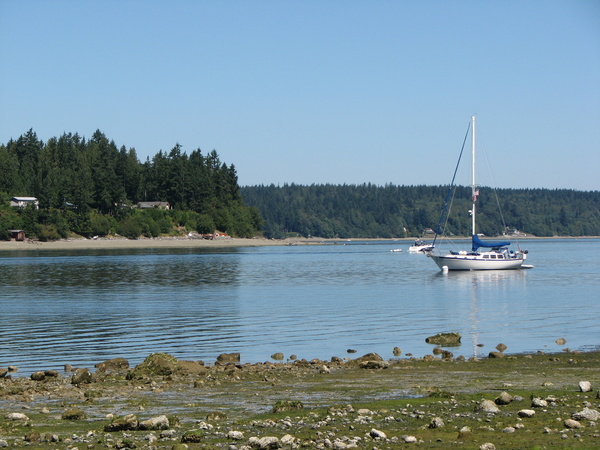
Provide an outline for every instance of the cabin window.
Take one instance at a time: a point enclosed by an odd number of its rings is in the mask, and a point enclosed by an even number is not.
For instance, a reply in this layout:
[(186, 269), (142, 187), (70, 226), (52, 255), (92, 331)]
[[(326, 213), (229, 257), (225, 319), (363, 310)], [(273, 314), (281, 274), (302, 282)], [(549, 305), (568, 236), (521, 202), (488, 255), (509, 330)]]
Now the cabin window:
[(504, 255), (500, 255), (502, 254), (498, 255), (498, 259), (504, 259)]
[(496, 255), (491, 255), (491, 259), (496, 259)]
[(489, 255), (484, 255), (484, 259), (489, 259)]

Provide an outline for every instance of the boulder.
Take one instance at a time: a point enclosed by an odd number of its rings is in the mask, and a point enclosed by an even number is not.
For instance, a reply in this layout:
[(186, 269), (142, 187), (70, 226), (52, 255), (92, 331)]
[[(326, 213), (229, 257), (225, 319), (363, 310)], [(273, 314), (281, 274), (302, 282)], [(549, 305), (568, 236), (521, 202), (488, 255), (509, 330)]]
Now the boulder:
[(238, 362), (241, 360), (241, 356), (239, 352), (235, 352), (233, 353), (223, 353), (218, 356), (217, 359), (218, 362)]
[(129, 363), (127, 359), (120, 357), (119, 358), (115, 358), (104, 361), (95, 365), (97, 372), (103, 372), (129, 368)]
[(0, 378), (4, 378), (7, 375), (8, 371), (7, 369), (1, 368), (0, 369)]
[(8, 413), (5, 415), (5, 419), (15, 421), (21, 421), (25, 422), (29, 421), (29, 417), (22, 413), (16, 413), (12, 412), (14, 413)]
[(436, 335), (428, 337), (424, 340), (428, 343), (445, 346), (455, 346), (460, 345), (462, 337), (460, 333), (454, 332), (448, 333), (439, 333)]
[(82, 420), (86, 419), (86, 415), (84, 411), (79, 408), (73, 408), (66, 410), (62, 415), (62, 419), (65, 420)]
[(497, 351), (493, 351), (489, 353), (488, 357), (491, 358), (503, 358), (505, 355), (501, 352)]
[(37, 372), (33, 372), (30, 377), (32, 381), (43, 381), (46, 377), (46, 376), (43, 371), (35, 371)]
[(495, 399), (495, 403), (498, 405), (506, 405), (511, 403), (514, 399), (514, 397), (505, 391), (504, 391)]
[(284, 359), (284, 354), (280, 352), (279, 352), (272, 354), (271, 357), (273, 360), (280, 361)]
[(548, 402), (545, 400), (539, 397), (535, 397), (533, 398), (532, 399), (531, 406), (535, 408), (543, 408), (548, 407)]
[(582, 392), (588, 392), (592, 391), (592, 386), (590, 382), (588, 381), (580, 381), (579, 384), (578, 384), (581, 391)]
[(439, 417), (434, 417), (431, 421), (429, 425), (429, 428), (432, 429), (441, 428), (445, 426), (445, 424), (443, 420)]
[(560, 338), (555, 341), (557, 345), (561, 345), (559, 346), (565, 345), (567, 341), (564, 338)]
[(475, 411), (479, 411), (487, 413), (497, 413), (500, 411), (498, 407), (493, 401), (489, 400), (483, 400), (476, 406)]
[(139, 423), (137, 417), (133, 414), (129, 414), (121, 417), (114, 418), (109, 424), (104, 427), (104, 431), (109, 432), (126, 431), (137, 430)]
[(524, 418), (530, 418), (534, 416), (535, 415), (535, 411), (530, 409), (523, 409), (519, 411), (518, 412), (518, 416)]
[(76, 369), (71, 379), (71, 383), (75, 385), (86, 384), (92, 383), (93, 379), (93, 375), (88, 369), (84, 368), (79, 368), (81, 369)]
[(500, 352), (505, 352), (505, 351), (507, 348), (506, 344), (500, 343), (496, 346), (496, 349)]
[(596, 422), (600, 420), (600, 413), (596, 410), (585, 407), (584, 409), (578, 412), (573, 413), (572, 415), (572, 419), (579, 420), (583, 420), (583, 419)]
[(568, 428), (573, 429), (577, 429), (582, 427), (580, 426), (582, 426), (580, 422), (573, 419), (566, 419), (564, 423), (564, 425)]
[(401, 355), (402, 354), (402, 350), (398, 347), (394, 347), (393, 351), (393, 355), (397, 357)]
[(382, 431), (372, 428), (369, 433), (372, 438), (374, 439), (385, 440), (387, 439), (387, 435)]
[(227, 437), (230, 439), (237, 440), (241, 440), (245, 437), (244, 436), (243, 432), (235, 430), (230, 430), (227, 435)]
[(166, 415), (162, 415), (155, 417), (139, 422), (138, 426), (140, 430), (163, 430), (168, 429), (170, 425), (169, 420)]

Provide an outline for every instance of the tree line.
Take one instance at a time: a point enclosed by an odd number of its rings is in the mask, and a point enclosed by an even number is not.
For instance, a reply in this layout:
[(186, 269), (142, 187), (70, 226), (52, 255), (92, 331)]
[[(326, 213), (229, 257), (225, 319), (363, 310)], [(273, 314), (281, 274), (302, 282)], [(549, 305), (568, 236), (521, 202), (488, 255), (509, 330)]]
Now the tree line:
[[(257, 208), (264, 220), (264, 232), (267, 237), (280, 238), (291, 235), (314, 236), (329, 238), (381, 238), (418, 237), (430, 230), (437, 230), (441, 211), (448, 190), (448, 186), (400, 186), (389, 184), (382, 186), (372, 184), (350, 185), (308, 185), (285, 184), (283, 186), (267, 185), (243, 187), (241, 191), (246, 203)], [(600, 236), (600, 192), (562, 189), (494, 189), (481, 186), (477, 207), (478, 232), (491, 236), (518, 231), (529, 235), (542, 236)], [(469, 214), (471, 206), (471, 187), (457, 186), (453, 194), (453, 204), (447, 221), (446, 233), (461, 236), (469, 236), (471, 231), (471, 220)]]
[[(161, 151), (141, 164), (134, 149), (118, 146), (97, 129), (89, 140), (69, 132), (44, 142), (38, 139), (34, 131), (30, 130), (17, 139), (0, 145), (0, 238), (7, 238), (9, 229), (23, 229), (29, 234), (45, 239), (65, 238), (72, 232), (85, 236), (105, 235), (118, 233), (130, 237), (176, 234), (187, 232), (212, 233), (216, 230), (235, 236), (248, 237), (255, 235), (262, 228), (262, 220), (257, 209), (246, 205), (242, 198), (235, 167), (221, 162), (216, 150), (204, 155), (199, 148), (187, 155), (178, 143), (169, 153)], [(35, 197), (39, 200), (39, 209), (32, 206), (21, 209), (9, 206), (9, 199), (20, 196)], [(136, 204), (145, 201), (169, 202), (172, 210), (140, 210)]]

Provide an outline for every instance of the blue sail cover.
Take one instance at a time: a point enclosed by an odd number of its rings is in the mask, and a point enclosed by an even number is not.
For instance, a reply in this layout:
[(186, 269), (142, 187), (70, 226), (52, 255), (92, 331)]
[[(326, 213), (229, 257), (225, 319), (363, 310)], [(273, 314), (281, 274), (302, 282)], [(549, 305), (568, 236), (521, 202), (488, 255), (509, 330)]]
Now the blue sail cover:
[(472, 250), (473, 252), (477, 251), (480, 247), (489, 248), (498, 248), (510, 245), (510, 241), (496, 242), (485, 242), (479, 239), (478, 235), (473, 235), (472, 238)]

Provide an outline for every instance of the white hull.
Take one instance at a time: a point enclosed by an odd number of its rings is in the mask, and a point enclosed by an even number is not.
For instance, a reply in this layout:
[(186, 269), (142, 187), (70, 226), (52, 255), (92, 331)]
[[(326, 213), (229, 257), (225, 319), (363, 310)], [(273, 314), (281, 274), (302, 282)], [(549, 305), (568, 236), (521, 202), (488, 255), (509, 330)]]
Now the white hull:
[(431, 245), (423, 245), (417, 246), (413, 245), (409, 247), (409, 253), (420, 253), (426, 250), (431, 248)]
[(461, 270), (465, 271), (470, 270), (503, 270), (520, 269), (525, 259), (524, 257), (505, 259), (484, 259), (481, 255), (477, 256), (471, 255), (447, 255), (441, 256), (430, 254), (428, 254), (441, 269), (445, 266), (450, 270)]

